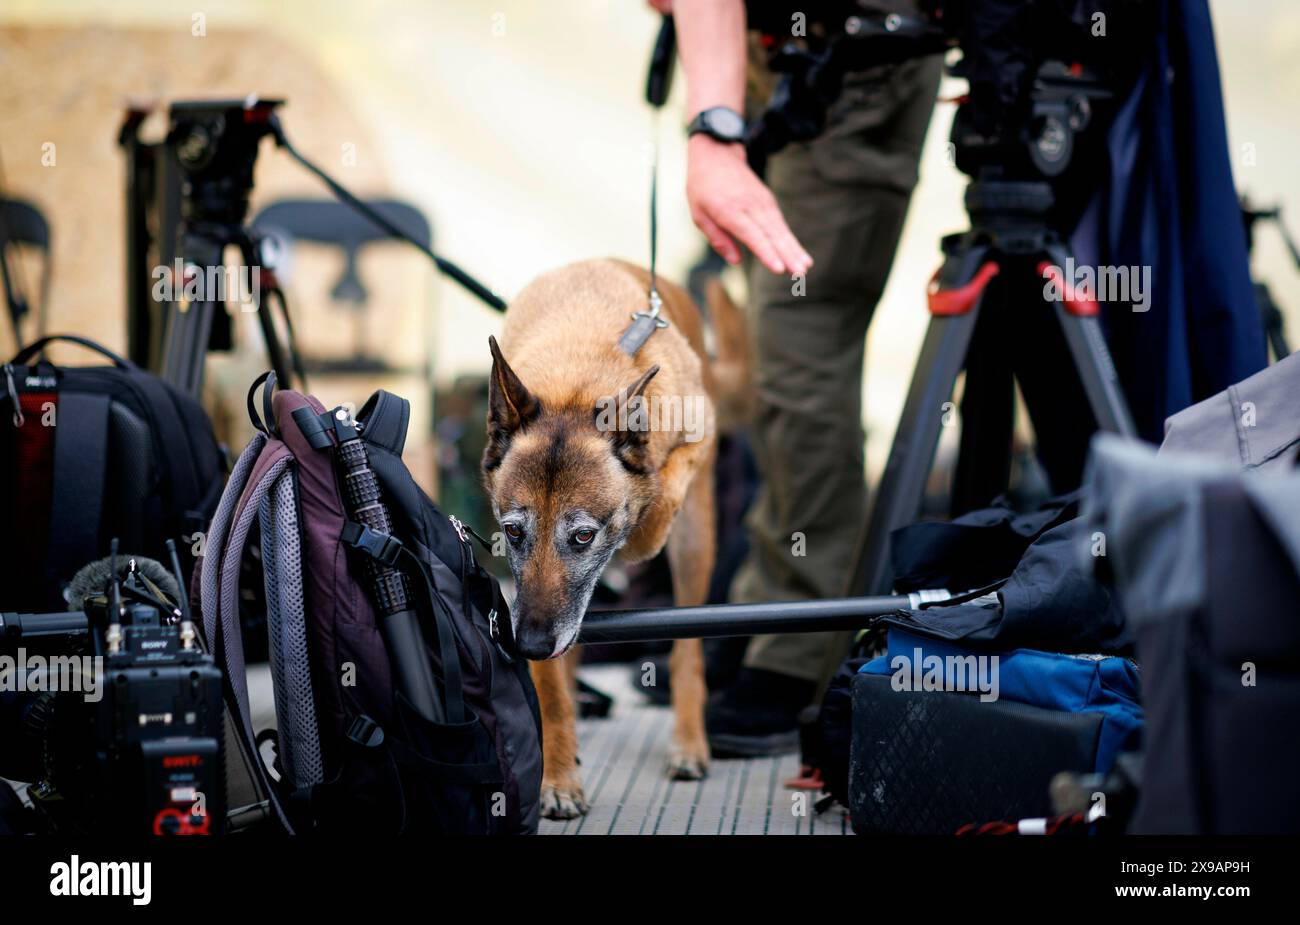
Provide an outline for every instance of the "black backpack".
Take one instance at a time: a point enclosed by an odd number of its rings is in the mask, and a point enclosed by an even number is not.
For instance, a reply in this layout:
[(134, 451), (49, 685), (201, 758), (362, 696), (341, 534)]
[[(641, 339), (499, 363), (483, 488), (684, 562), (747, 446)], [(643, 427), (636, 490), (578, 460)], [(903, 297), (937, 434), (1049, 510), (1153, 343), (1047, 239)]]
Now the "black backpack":
[[(176, 539), (186, 574), (221, 492), (227, 463), (204, 410), (193, 398), (93, 341), (74, 336), (47, 336), (21, 350), (3, 367), (4, 419), (0, 422), (0, 553), (8, 573), (24, 579), (6, 583), (1, 602), (7, 610), (58, 611), (66, 609), (61, 587), (86, 563), (106, 555), (110, 538), (119, 537), (122, 550), (167, 562), (166, 539)], [(73, 342), (103, 355), (112, 365), (88, 367), (57, 367), (40, 357), (53, 341)]]
[[(212, 524), (198, 577), (199, 604), (208, 645), (227, 675), (227, 700), (237, 743), (280, 824), (289, 831), (449, 834), (534, 833), (538, 824), (542, 756), (540, 712), (526, 662), (514, 654), (509, 613), (495, 578), (478, 565), (464, 525), (444, 515), (417, 486), (402, 461), (410, 404), (393, 394), (378, 391), (357, 415), (361, 439), (391, 524), (391, 533), (376, 533), (349, 518), (338, 462), (343, 453), (332, 415), (316, 399), (288, 390), (276, 391), (269, 373), (253, 384), (248, 408), (259, 433), (239, 457)], [(423, 659), (433, 668), (447, 716), (439, 723), (425, 718), (398, 690), (393, 654), (387, 649), (368, 571), (373, 560), (404, 572), (424, 639)], [(261, 545), (276, 719), (275, 760), (268, 769), (252, 727), (239, 608), (241, 561), (254, 534)]]

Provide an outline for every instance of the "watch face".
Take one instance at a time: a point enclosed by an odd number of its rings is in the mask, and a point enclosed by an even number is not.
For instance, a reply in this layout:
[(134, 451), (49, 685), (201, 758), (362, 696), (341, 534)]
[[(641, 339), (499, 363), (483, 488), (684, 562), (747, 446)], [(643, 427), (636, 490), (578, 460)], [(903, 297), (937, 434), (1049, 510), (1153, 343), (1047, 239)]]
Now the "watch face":
[(739, 114), (729, 109), (719, 108), (711, 111), (708, 116), (708, 124), (711, 129), (719, 134), (729, 138), (740, 138), (744, 132), (744, 122)]

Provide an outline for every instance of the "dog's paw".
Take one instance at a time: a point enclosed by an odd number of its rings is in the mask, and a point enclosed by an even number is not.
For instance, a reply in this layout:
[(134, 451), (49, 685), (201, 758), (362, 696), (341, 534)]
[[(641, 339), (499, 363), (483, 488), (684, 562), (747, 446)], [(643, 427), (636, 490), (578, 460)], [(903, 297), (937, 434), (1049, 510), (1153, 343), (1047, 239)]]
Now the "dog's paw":
[(587, 813), (589, 807), (580, 782), (576, 781), (569, 783), (553, 783), (544, 781), (541, 792), (540, 805), (541, 816), (548, 819), (563, 820), (576, 818)]
[(671, 778), (677, 780), (698, 780), (704, 778), (707, 774), (709, 762), (709, 754), (707, 746), (686, 746), (675, 743), (670, 750), (668, 762), (668, 773)]

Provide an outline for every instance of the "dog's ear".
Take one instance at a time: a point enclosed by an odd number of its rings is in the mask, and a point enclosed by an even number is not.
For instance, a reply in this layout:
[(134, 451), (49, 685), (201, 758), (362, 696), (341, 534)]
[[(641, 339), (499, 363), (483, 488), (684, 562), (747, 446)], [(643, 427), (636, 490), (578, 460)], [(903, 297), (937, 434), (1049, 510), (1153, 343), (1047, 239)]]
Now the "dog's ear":
[(484, 454), (483, 466), (486, 471), (496, 468), (504, 456), (511, 436), (522, 427), (537, 417), (541, 411), (540, 401), (526, 388), (505, 359), (495, 338), (490, 335), (489, 346), (493, 359), (489, 386), (488, 439)]
[[(649, 410), (645, 404), (644, 392), (648, 384), (661, 369), (658, 365), (654, 365), (631, 385), (620, 391), (614, 402), (616, 417), (608, 429), (616, 456), (628, 470), (641, 474), (648, 472), (649, 464), (647, 457), (648, 441), (651, 429)], [(597, 421), (601, 421), (603, 408), (597, 406)]]

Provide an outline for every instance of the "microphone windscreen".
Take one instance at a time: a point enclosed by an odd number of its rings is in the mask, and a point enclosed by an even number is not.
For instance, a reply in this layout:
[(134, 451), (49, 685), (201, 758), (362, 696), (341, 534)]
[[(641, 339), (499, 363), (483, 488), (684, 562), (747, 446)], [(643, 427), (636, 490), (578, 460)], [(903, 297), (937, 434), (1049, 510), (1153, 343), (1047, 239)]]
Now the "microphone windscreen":
[[(107, 557), (87, 564), (75, 574), (63, 594), (72, 610), (82, 610), (86, 599), (106, 594), (112, 581), (111, 558)], [(180, 600), (179, 589), (172, 573), (158, 561), (149, 558), (119, 553), (117, 557), (118, 577), (120, 581), (128, 575), (130, 562), (134, 559), (138, 573), (152, 582), (174, 603)]]

